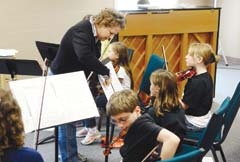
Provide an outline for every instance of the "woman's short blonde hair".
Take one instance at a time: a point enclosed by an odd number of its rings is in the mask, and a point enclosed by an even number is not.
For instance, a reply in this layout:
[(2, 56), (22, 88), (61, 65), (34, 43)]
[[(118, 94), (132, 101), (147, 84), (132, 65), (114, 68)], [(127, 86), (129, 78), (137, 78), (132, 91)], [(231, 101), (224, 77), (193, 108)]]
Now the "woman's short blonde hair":
[(115, 11), (117, 10), (107, 8), (103, 10), (98, 14), (93, 16), (93, 20), (94, 24), (96, 24), (100, 26), (111, 27), (120, 26), (121, 30), (122, 29), (124, 28), (126, 23), (125, 17), (122, 13)]

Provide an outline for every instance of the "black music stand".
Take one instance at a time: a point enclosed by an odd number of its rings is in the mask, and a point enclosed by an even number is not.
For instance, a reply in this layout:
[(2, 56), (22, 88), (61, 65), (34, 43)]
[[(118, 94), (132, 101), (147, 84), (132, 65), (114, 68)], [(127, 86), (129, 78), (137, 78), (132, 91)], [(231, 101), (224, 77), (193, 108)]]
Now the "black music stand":
[[(47, 42), (37, 41), (35, 42), (38, 50), (43, 60), (45, 60), (47, 58), (50, 63), (54, 58), (56, 55), (57, 51), (59, 47), (59, 44), (49, 43)], [(47, 137), (41, 140), (40, 141), (38, 144), (42, 144), (52, 142), (54, 142), (56, 135), (57, 130), (55, 130), (53, 135)]]
[(32, 60), (14, 59), (0, 59), (0, 74), (9, 74), (11, 75), (11, 79), (14, 80), (15, 75), (26, 75), (41, 76), (42, 74), (42, 70), (39, 64), (36, 60)]
[[(47, 59), (50, 64), (51, 62), (55, 57), (57, 53), (59, 46), (59, 44), (49, 43), (47, 42), (37, 41), (35, 42), (38, 50), (43, 60)], [(57, 162), (58, 160), (58, 141), (56, 137), (58, 137), (58, 130), (57, 125), (54, 129), (54, 134), (47, 137), (41, 140), (40, 141), (38, 144), (43, 144), (56, 141), (55, 142), (55, 161)], [(48, 66), (47, 64), (46, 66)]]
[(37, 41), (35, 42), (39, 52), (43, 60), (45, 60), (46, 57), (49, 61), (52, 61), (55, 57), (59, 47), (59, 44), (50, 43), (46, 42)]

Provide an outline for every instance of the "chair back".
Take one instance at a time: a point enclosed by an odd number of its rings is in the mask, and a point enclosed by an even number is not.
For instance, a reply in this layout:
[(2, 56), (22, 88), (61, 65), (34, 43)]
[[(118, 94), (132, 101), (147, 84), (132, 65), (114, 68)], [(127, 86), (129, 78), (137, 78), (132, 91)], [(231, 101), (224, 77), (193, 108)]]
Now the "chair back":
[[(186, 136), (184, 138), (184, 143), (186, 143), (192, 145), (197, 145), (198, 142), (201, 136), (204, 131), (204, 130), (202, 131), (188, 131), (186, 132)], [(230, 101), (230, 97), (226, 97), (219, 107), (215, 112), (215, 114), (218, 114), (224, 116), (226, 112), (228, 109), (228, 108)], [(220, 130), (218, 134), (217, 138), (218, 140), (220, 136), (221, 138), (222, 131)]]
[(179, 155), (169, 159), (165, 160), (157, 161), (160, 162), (197, 162), (201, 161), (201, 160), (203, 156), (204, 150), (200, 148), (180, 155)]
[(44, 61), (46, 57), (49, 61), (52, 61), (55, 57), (57, 53), (59, 46), (59, 44), (50, 43), (46, 42), (37, 41), (35, 42), (38, 50), (41, 55), (41, 56)]
[(240, 82), (239, 82), (230, 101), (227, 112), (225, 113), (224, 118), (224, 128), (222, 133), (222, 137), (220, 142), (222, 143), (225, 139), (230, 129), (235, 118), (240, 106)]
[(223, 102), (222, 102), (220, 106), (215, 112), (217, 114), (221, 115), (225, 115), (226, 111), (227, 112), (229, 104), (230, 104), (230, 100), (231, 100), (229, 96), (225, 98)]
[(129, 62), (131, 62), (133, 56), (134, 50), (130, 48), (129, 47), (127, 51), (128, 53)]
[[(219, 161), (218, 160), (216, 153), (216, 149), (217, 150), (221, 149), (221, 151), (220, 151), (223, 158), (224, 160), (225, 158), (225, 157), (222, 150), (221, 148), (221, 144), (223, 141), (223, 130), (225, 129), (224, 124), (225, 126), (225, 118), (229, 112), (230, 108), (230, 101), (231, 101), (230, 97), (226, 97), (218, 109), (215, 111), (214, 116), (216, 115), (221, 117), (222, 123), (218, 122), (219, 121), (210, 120), (210, 121), (207, 127), (201, 131), (196, 131), (198, 132), (192, 131), (188, 131), (185, 137), (184, 138), (184, 143), (187, 144), (195, 146), (198, 145), (198, 147), (204, 147), (208, 152), (209, 146), (213, 154), (215, 161)], [(208, 127), (213, 127), (213, 131), (212, 129)], [(215, 136), (215, 133), (216, 134), (218, 135)], [(210, 134), (211, 136), (207, 135)]]
[(155, 54), (152, 54), (148, 62), (145, 72), (144, 72), (143, 76), (139, 89), (139, 91), (142, 91), (148, 94), (150, 94), (150, 81), (149, 79), (152, 72), (158, 69), (164, 69), (165, 67), (165, 60), (159, 56)]
[(211, 148), (215, 140), (215, 139), (223, 126), (223, 116), (219, 114), (214, 113), (211, 118), (206, 128), (201, 135), (201, 136), (198, 143), (198, 147), (200, 148), (204, 148), (206, 152)]

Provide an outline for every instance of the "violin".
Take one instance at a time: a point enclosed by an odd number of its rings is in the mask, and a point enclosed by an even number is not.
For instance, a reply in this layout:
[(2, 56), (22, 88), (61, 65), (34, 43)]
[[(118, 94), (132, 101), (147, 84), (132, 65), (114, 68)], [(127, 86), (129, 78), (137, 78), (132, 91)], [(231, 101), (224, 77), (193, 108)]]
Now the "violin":
[(121, 139), (126, 135), (127, 131), (128, 130), (123, 129), (115, 139), (113, 140), (112, 141), (105, 149), (103, 152), (104, 156), (108, 156), (111, 152), (111, 150), (116, 142)]
[(149, 104), (152, 98), (153, 97), (149, 95), (143, 91), (140, 91), (138, 94), (138, 96), (142, 103), (144, 107), (147, 107)]
[(178, 82), (182, 81), (186, 79), (188, 79), (196, 75), (196, 70), (193, 68), (189, 69), (187, 69), (187, 70), (175, 73), (176, 77)]
[[(187, 69), (187, 70), (175, 73), (178, 82), (182, 81), (186, 79), (188, 79), (196, 75), (196, 70), (193, 68), (189, 69)], [(162, 50), (163, 56), (166, 64), (166, 68), (167, 72), (169, 70), (168, 67), (168, 63), (166, 57), (164, 46), (162, 44)]]
[(147, 108), (152, 105), (155, 98), (154, 96), (149, 95), (143, 91), (141, 91), (138, 93), (138, 97), (141, 101), (143, 107), (144, 106), (146, 108)]

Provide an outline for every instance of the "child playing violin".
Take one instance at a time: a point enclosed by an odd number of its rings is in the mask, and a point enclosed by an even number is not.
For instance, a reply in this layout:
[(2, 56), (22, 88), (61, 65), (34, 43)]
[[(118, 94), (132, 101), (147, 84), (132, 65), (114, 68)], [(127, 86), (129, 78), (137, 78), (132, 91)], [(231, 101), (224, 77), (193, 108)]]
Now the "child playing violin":
[(133, 87), (133, 81), (131, 69), (129, 63), (128, 53), (127, 48), (124, 43), (120, 42), (114, 42), (109, 45), (108, 53), (108, 57), (109, 59), (112, 63), (118, 78), (124, 90), (125, 89), (132, 89)]
[(151, 106), (147, 108), (147, 112), (151, 115), (157, 124), (173, 132), (174, 133), (182, 140), (185, 135), (186, 129), (184, 112), (180, 107), (180, 105), (178, 99), (178, 90), (176, 78), (174, 74), (168, 71), (162, 69), (158, 69), (151, 74), (150, 79), (150, 88), (151, 96), (153, 96), (152, 102)]
[(124, 162), (141, 162), (156, 145), (162, 144), (161, 152), (159, 156), (160, 159), (167, 159), (173, 157), (176, 151), (179, 144), (180, 140), (175, 134), (166, 129), (161, 127), (155, 123), (154, 119), (147, 113), (141, 114), (141, 109), (139, 105), (137, 94), (132, 90), (128, 89), (116, 92), (110, 97), (106, 107), (107, 114), (111, 116), (112, 122), (117, 125), (121, 129), (126, 131), (124, 138), (124, 145), (120, 149), (120, 153), (123, 159), (121, 160)]
[(210, 110), (212, 105), (213, 95), (213, 81), (211, 75), (208, 73), (207, 68), (209, 64), (219, 61), (219, 56), (215, 55), (213, 49), (209, 44), (205, 43), (192, 43), (189, 48), (188, 53), (185, 58), (187, 66), (195, 69), (196, 73), (193, 77), (189, 78), (185, 86), (184, 91), (183, 97), (179, 100), (183, 109), (185, 110), (185, 113), (187, 129), (191, 130), (196, 131), (200, 130), (206, 127), (207, 124), (211, 117), (211, 112)]
[[(124, 43), (120, 42), (114, 42), (109, 45), (107, 53), (109, 59), (112, 63), (118, 78), (124, 90), (125, 89), (129, 89), (133, 88), (133, 84), (132, 73), (129, 65), (129, 61), (127, 48)], [(101, 137), (99, 132), (96, 127), (96, 123), (95, 118), (91, 118), (91, 119), (84, 120), (85, 124), (85, 127), (81, 130), (77, 132), (77, 136), (79, 137), (85, 136), (85, 138), (80, 142), (84, 145), (87, 145), (92, 143), (96, 140), (97, 140)], [(105, 105), (106, 107), (107, 99), (103, 92), (101, 95), (96, 96), (95, 101), (98, 108), (104, 108), (104, 112), (105, 110)], [(90, 126), (89, 123), (93, 123)]]

